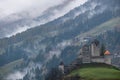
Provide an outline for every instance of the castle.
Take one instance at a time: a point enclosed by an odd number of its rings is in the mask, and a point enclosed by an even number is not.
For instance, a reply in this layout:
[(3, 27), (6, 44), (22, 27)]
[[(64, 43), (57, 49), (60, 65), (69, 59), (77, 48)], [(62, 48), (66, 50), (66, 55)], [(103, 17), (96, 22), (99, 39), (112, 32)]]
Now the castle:
[(70, 70), (74, 68), (75, 67), (77, 67), (77, 65), (88, 63), (102, 63), (111, 64), (111, 55), (109, 51), (107, 50), (102, 51), (102, 46), (99, 41), (95, 39), (95, 40), (88, 42), (86, 42), (86, 39), (84, 43), (82, 43), (82, 46), (79, 52), (79, 54), (77, 58), (75, 58), (77, 59), (73, 61), (70, 65), (66, 66), (64, 64), (60, 64), (59, 67), (59, 68), (64, 74), (64, 69), (62, 68), (65, 68), (65, 70)]
[(110, 52), (108, 50), (102, 51), (101, 52), (101, 47), (102, 47), (99, 41), (95, 39), (95, 41), (94, 39), (91, 43), (90, 41), (90, 44), (84, 44), (82, 48), (80, 49), (80, 53), (78, 59), (80, 60), (81, 58), (81, 62), (84, 63), (102, 63), (111, 64), (111, 59)]

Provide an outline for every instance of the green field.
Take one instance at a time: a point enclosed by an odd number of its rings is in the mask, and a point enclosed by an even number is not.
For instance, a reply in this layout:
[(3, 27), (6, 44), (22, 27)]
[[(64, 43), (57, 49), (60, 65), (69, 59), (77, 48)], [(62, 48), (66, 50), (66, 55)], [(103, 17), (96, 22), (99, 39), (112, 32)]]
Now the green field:
[(73, 76), (77, 75), (81, 76), (84, 80), (120, 80), (120, 70), (115, 69), (113, 68), (114, 69), (110, 68), (98, 67), (92, 67), (94, 68), (90, 67), (92, 68), (84, 68), (76, 70), (75, 70), (72, 72), (71, 72), (69, 76)]

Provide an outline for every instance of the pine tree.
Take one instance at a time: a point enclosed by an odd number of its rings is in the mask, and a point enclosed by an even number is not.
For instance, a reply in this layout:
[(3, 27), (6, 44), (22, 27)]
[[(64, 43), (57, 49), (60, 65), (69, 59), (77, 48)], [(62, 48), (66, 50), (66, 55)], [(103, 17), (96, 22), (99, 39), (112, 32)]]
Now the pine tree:
[(105, 45), (103, 43), (101, 46), (100, 55), (103, 56), (104, 56), (104, 54), (106, 50)]

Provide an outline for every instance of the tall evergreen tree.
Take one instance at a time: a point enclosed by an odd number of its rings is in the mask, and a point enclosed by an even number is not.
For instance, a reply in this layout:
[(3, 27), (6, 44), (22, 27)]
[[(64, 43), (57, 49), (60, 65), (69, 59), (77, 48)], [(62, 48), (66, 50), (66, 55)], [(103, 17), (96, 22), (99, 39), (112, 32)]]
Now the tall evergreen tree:
[(47, 75), (45, 80), (62, 80), (63, 74), (62, 76), (61, 70), (60, 72), (58, 68), (52, 68), (48, 74)]
[(106, 48), (104, 44), (101, 45), (100, 53), (101, 57), (102, 55), (103, 57), (106, 50)]

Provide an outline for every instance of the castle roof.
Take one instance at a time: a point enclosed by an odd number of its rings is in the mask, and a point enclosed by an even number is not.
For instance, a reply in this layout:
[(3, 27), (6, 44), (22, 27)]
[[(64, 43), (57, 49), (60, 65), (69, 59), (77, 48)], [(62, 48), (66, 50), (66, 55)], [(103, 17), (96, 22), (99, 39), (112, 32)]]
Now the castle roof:
[(96, 46), (100, 44), (100, 42), (96, 39), (95, 39), (91, 42), (94, 43)]
[(109, 55), (110, 53), (107, 49), (104, 54), (105, 55)]
[(63, 61), (61, 61), (59, 65), (64, 65)]

